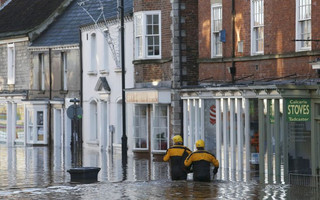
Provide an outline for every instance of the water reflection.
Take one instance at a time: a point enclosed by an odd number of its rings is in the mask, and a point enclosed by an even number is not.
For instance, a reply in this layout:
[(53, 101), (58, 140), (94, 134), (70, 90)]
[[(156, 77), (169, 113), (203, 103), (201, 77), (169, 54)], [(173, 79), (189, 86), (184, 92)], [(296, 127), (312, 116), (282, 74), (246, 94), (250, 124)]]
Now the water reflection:
[[(208, 183), (193, 182), (190, 173), (187, 181), (171, 181), (170, 176), (168, 163), (155, 160), (147, 156), (141, 157), (129, 156), (125, 173), (123, 173), (121, 154), (109, 154), (108, 152), (90, 149), (84, 149), (83, 167), (101, 167), (98, 178), (99, 182), (91, 184), (70, 184), (70, 176), (67, 170), (71, 168), (71, 153), (68, 149), (54, 149), (51, 151), (46, 147), (21, 147), (9, 148), (0, 145), (0, 199), (61, 199), (65, 198), (72, 199), (172, 199), (194, 199), (192, 198), (222, 199), (317, 199), (319, 193), (313, 191), (308, 188), (302, 188), (292, 187), (282, 184), (260, 184), (255, 173), (240, 173), (236, 171), (228, 171), (221, 170), (215, 181)], [(230, 177), (230, 180), (223, 177), (224, 176)]]

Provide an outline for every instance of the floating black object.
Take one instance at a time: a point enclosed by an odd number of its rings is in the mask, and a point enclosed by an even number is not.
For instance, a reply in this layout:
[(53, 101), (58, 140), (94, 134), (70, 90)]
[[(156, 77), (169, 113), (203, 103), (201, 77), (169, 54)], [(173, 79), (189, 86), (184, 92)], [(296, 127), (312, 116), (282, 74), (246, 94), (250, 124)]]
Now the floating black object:
[(76, 168), (72, 168), (66, 171), (70, 173), (71, 177), (71, 183), (90, 183), (97, 182), (97, 176), (100, 170), (100, 168), (96, 167), (80, 167)]

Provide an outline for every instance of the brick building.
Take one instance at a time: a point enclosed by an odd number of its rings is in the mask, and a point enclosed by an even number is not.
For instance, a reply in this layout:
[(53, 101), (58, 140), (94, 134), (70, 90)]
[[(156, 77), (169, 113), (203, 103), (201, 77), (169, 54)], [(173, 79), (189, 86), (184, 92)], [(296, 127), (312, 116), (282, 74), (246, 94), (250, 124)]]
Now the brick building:
[(133, 145), (133, 152), (147, 152), (155, 154), (164, 153), (169, 146), (172, 136), (178, 134), (182, 134), (182, 106), (178, 90), (183, 86), (193, 85), (197, 82), (198, 76), (198, 66), (197, 62), (198, 52), (197, 37), (198, 27), (197, 23), (198, 5), (197, 1), (181, 0), (175, 0), (171, 1), (165, 0), (134, 0), (134, 73), (135, 83), (133, 88), (126, 91), (126, 102), (134, 104), (134, 115), (130, 118), (134, 123), (134, 127), (128, 130), (128, 135), (133, 135), (133, 141), (128, 143)]
[(183, 101), (184, 115), (183, 119), (185, 144), (191, 147), (198, 138), (205, 139), (208, 149), (218, 156), (222, 168), (220, 176), (224, 178), (241, 179), (250, 179), (251, 172), (258, 172), (260, 180), (264, 181), (264, 173), (268, 174), (267, 182), (274, 182), (287, 181), (290, 174), (307, 174), (317, 175), (320, 164), (319, 153), (320, 106), (319, 91), (319, 58), (320, 54), (319, 39), (319, 0), (301, 1), (297, 0), (279, 4), (279, 1), (271, 0), (230, 1), (214, 0), (200, 0), (198, 4), (199, 83), (195, 88), (181, 88), (181, 97)]

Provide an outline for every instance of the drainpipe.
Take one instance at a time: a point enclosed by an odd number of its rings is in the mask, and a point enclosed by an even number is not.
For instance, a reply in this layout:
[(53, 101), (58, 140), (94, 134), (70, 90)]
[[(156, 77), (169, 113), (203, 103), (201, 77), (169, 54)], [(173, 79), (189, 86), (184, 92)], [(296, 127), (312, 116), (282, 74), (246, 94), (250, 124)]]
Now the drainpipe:
[(232, 37), (232, 65), (230, 69), (230, 73), (232, 78), (232, 84), (236, 83), (235, 82), (235, 78), (236, 70), (234, 58), (235, 58), (235, 0), (232, 0), (232, 27), (231, 31)]
[(52, 135), (51, 135), (52, 133), (51, 128), (52, 128), (52, 124), (51, 107), (51, 102), (50, 102), (52, 99), (52, 62), (51, 64), (52, 60), (51, 58), (52, 54), (52, 50), (53, 49), (49, 48), (49, 96), (48, 111), (49, 121), (48, 119), (49, 125), (49, 141), (48, 143), (50, 147), (52, 144)]
[[(83, 63), (82, 58), (83, 60), (82, 43), (82, 34), (81, 29), (79, 29), (79, 33), (80, 41), (79, 45), (80, 55), (80, 92), (79, 90), (80, 101), (79, 103), (81, 108), (83, 108)], [(82, 142), (83, 144), (82, 135), (82, 119), (83, 118), (79, 119), (79, 125), (78, 123), (79, 129), (78, 131), (79, 135), (79, 145), (80, 157), (82, 158)], [(80, 163), (82, 167), (82, 159), (81, 158)]]

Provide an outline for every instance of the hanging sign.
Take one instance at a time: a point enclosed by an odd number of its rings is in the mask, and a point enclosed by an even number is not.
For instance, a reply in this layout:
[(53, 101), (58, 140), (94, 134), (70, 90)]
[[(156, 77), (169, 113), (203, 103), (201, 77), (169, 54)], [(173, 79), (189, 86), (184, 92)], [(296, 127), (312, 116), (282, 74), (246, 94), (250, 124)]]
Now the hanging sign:
[(310, 121), (311, 117), (311, 106), (310, 99), (286, 99), (286, 105), (287, 121), (292, 122), (303, 122)]

